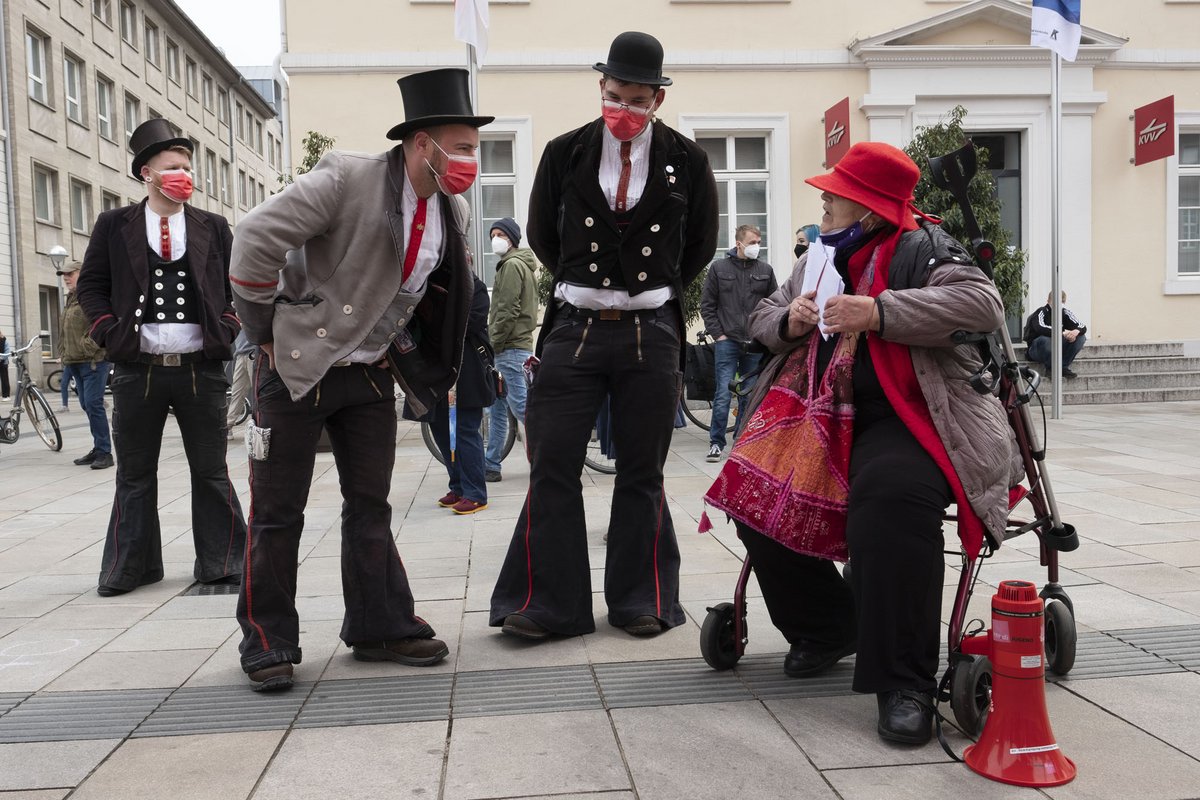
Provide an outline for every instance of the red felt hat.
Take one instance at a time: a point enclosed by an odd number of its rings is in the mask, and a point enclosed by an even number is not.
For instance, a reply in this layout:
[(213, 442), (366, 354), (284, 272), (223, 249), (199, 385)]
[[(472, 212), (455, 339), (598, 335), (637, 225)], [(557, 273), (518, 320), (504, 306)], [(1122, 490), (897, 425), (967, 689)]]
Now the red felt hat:
[(894, 146), (879, 142), (861, 142), (853, 145), (829, 173), (807, 178), (806, 183), (824, 191), (859, 203), (890, 223), (904, 230), (915, 230), (917, 226), (913, 214), (920, 214), (913, 205), (913, 191), (920, 177), (920, 170), (907, 154)]

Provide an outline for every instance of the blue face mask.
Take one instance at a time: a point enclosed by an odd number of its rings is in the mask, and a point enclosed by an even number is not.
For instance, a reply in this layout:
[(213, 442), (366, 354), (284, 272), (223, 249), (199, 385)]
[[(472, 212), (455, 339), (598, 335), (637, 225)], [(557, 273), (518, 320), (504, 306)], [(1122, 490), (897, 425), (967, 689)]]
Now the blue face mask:
[(861, 221), (871, 214), (868, 212), (863, 218), (844, 228), (820, 235), (819, 239), (824, 245), (839, 249), (847, 247), (861, 240), (865, 234)]

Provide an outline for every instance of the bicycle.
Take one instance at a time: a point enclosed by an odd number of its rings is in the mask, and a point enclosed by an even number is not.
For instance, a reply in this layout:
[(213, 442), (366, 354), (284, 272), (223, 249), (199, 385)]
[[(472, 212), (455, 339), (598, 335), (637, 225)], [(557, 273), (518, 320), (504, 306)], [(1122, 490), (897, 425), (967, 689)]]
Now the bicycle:
[(17, 377), (12, 409), (7, 416), (0, 418), (0, 443), (13, 444), (20, 438), (20, 422), (22, 413), (28, 414), (34, 425), (35, 431), (50, 450), (56, 452), (61, 450), (63, 442), (58, 422), (44, 395), (31, 379), (24, 355), (40, 342), (40, 337), (34, 336), (25, 347), (11, 351), (9, 359), (17, 364)]
[[(686, 418), (698, 427), (707, 432), (711, 430), (712, 404), (712, 398), (700, 399), (693, 399), (689, 398), (686, 391), (681, 399), (681, 408)], [(726, 432), (731, 433), (735, 430), (737, 422), (737, 402), (732, 402), (730, 408)], [(696, 333), (696, 346), (703, 348), (714, 343), (704, 329)], [(711, 373), (708, 377), (708, 383), (714, 382)], [(739, 378), (735, 376), (735, 383)]]

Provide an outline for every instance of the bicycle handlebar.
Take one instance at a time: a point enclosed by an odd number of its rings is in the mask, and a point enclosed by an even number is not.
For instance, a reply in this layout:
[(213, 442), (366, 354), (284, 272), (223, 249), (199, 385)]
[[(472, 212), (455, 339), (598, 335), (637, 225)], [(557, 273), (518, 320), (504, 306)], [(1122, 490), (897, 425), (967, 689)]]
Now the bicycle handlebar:
[(10, 351), (10, 355), (14, 355), (23, 354), (30, 351), (34, 347), (35, 343), (39, 343), (41, 338), (42, 337), (36, 335), (32, 337), (27, 345), (21, 348)]

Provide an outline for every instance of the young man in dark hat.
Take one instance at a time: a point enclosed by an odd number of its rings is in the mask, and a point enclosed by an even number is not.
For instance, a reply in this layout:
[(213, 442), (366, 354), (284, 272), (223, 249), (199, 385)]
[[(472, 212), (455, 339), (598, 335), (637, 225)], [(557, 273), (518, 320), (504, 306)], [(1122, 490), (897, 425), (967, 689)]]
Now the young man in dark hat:
[(191, 141), (178, 137), (165, 119), (150, 119), (131, 135), (132, 176), (147, 185), (146, 201), (100, 214), (95, 224), (77, 284), (79, 302), (90, 321), (89, 335), (113, 363), (113, 431), (117, 463), (115, 499), (107, 532), (98, 589), (100, 596), (118, 595), (163, 578), (157, 475), (160, 448), (168, 409), (174, 410), (191, 472), (192, 531), (196, 549), (194, 577), (204, 583), (239, 582), (246, 529), (239, 501), (228, 478), (224, 424), (228, 383), (223, 366), (241, 326), (232, 308), (228, 276), (232, 234), (225, 218), (187, 205), (192, 193)]
[(532, 483), (492, 597), (490, 624), (527, 640), (594, 632), (587, 536), (580, 478), (588, 440), (604, 396), (610, 396), (618, 467), (607, 537), (605, 588), (609, 623), (634, 635), (652, 635), (685, 621), (678, 599), (679, 552), (663, 487), (663, 472), (681, 388), (682, 299), (685, 288), (715, 255), (718, 212), (716, 186), (706, 155), (695, 143), (653, 118), (671, 81), (662, 75), (663, 48), (654, 36), (630, 31), (613, 40), (607, 63), (597, 64), (601, 118), (550, 141), (540, 162), (531, 197), (528, 232), (531, 247), (554, 276), (553, 296), (537, 343), (541, 364), (527, 400), (526, 419)]
[(245, 574), (237, 614), (244, 636), (240, 647), (242, 666), (255, 690), (286, 689), (302, 656), (295, 600), (298, 553), (318, 437), (323, 427), (329, 433), (342, 491), (342, 566), (345, 612), (341, 638), (360, 661), (388, 660), (415, 666), (435, 664), (449, 652), (415, 611), (410, 587), (392, 536), (390, 492), (397, 429), (393, 377), (406, 395), (406, 415), (423, 416), (457, 380), (474, 286), (466, 240), (470, 209), (461, 196), (477, 175), (478, 128), (494, 118), (473, 115), (465, 69), (439, 69), (399, 79), (406, 119), (386, 135), (403, 143), (377, 155), (331, 151), (308, 173), (252, 211), (239, 225), (231, 277), (248, 339), (261, 347), (263, 357), (256, 360), (254, 425), (264, 443), (250, 452), (251, 522)]

